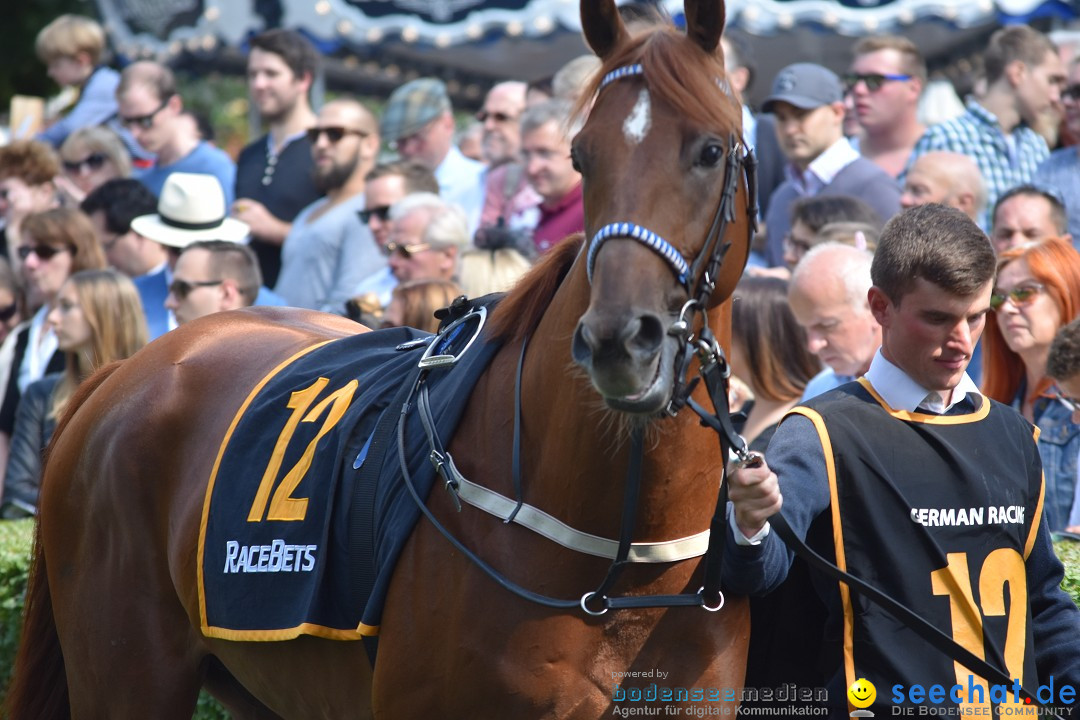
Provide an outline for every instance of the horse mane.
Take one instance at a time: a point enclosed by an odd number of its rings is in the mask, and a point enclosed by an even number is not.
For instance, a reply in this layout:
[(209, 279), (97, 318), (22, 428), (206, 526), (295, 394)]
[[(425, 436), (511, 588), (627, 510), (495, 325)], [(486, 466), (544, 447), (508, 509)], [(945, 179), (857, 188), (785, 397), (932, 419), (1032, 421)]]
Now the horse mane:
[(661, 24), (634, 36), (606, 59), (577, 102), (573, 113), (578, 117), (586, 116), (599, 91), (603, 77), (618, 68), (639, 63), (643, 66), (645, 83), (651, 93), (671, 105), (676, 112), (703, 127), (725, 134), (734, 129), (741, 131), (742, 118), (741, 106), (727, 83), (723, 57), (719, 49), (710, 54), (669, 24)]
[(578, 233), (568, 237), (545, 254), (527, 274), (523, 276), (493, 311), (489, 325), (489, 331), (493, 339), (509, 343), (521, 340), (536, 329), (548, 306), (579, 253), (585, 236)]

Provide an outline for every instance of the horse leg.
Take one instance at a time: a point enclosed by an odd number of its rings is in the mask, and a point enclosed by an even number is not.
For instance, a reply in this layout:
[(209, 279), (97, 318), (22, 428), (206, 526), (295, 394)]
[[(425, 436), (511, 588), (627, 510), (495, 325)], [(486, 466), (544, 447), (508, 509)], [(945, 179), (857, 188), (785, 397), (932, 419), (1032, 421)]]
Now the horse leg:
[(270, 710), (241, 685), (217, 658), (210, 657), (203, 687), (227, 709), (234, 720), (281, 720), (280, 716)]

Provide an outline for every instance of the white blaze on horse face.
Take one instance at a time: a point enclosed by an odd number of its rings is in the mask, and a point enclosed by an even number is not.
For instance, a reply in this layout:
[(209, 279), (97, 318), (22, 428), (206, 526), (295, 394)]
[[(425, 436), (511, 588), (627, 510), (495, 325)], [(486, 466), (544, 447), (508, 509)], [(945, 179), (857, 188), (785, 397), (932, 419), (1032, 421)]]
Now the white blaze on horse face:
[(623, 125), (623, 132), (629, 144), (640, 144), (648, 133), (651, 126), (651, 102), (649, 93), (647, 89), (642, 89), (639, 94), (638, 99)]

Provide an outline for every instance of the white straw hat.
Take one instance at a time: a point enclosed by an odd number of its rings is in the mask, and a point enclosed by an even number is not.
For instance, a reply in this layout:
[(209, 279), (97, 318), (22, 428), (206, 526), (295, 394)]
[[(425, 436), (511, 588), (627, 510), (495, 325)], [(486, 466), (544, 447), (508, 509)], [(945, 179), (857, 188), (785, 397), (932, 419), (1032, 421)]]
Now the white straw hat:
[(235, 242), (246, 242), (249, 232), (249, 225), (227, 216), (223, 189), (218, 179), (213, 175), (174, 172), (166, 178), (157, 206), (158, 213), (138, 217), (132, 220), (131, 227), (136, 233), (154, 241), (171, 247), (182, 248), (194, 242), (204, 240), (221, 240)]

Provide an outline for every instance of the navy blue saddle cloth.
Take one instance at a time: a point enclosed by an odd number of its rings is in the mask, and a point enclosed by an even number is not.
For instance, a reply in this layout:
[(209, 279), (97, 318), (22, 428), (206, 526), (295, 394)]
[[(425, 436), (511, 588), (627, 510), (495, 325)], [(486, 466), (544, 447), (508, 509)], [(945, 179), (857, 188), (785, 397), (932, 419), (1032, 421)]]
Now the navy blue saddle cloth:
[[(363, 468), (373, 434), (382, 418), (384, 432), (399, 419), (404, 388), (413, 386), (419, 373), (418, 362), (432, 336), (409, 328), (376, 331), (312, 346), (279, 365), (251, 390), (220, 446), (206, 492), (198, 550), (200, 615), (205, 636), (234, 640), (263, 641), (291, 639), (303, 634), (349, 641), (377, 634), (386, 591), (396, 559), (420, 514), (403, 483), (396, 441), (387, 444), (381, 467)], [(455, 365), (427, 370), (432, 412), (439, 435), (448, 443), (473, 388), (499, 347), (481, 336)], [(421, 497), (426, 497), (436, 477), (425, 435), (415, 412), (407, 416), (406, 449), (408, 466)], [(437, 353), (458, 355), (473, 336), (476, 326), (468, 322), (455, 334), (435, 339)], [(365, 537), (374, 557), (355, 558), (356, 537)], [(353, 511), (364, 491), (370, 499), (362, 513)], [(361, 591), (355, 581), (359, 567), (368, 578)], [(361, 478), (377, 484), (358, 493)]]

